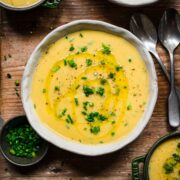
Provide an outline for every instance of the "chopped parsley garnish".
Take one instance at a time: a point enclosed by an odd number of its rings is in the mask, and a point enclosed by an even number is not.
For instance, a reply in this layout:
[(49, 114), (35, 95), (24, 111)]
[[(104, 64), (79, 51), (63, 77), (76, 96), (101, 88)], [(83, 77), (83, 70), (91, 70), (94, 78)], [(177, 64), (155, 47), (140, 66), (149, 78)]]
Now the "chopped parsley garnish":
[(90, 132), (95, 135), (99, 133), (100, 131), (100, 127), (99, 126), (95, 126), (90, 128)]
[(85, 46), (83, 47), (81, 47), (81, 52), (86, 52), (87, 51), (87, 47)]
[(103, 47), (102, 52), (102, 53), (108, 55), (111, 53), (110, 46), (108, 45), (104, 45), (106, 44), (102, 43), (102, 49)]
[(96, 92), (96, 94), (101, 95), (99, 96), (103, 96), (105, 91), (105, 89), (101, 87), (100, 86)]
[(67, 62), (70, 67), (75, 68), (77, 67), (77, 65), (74, 60), (68, 60)]
[(87, 77), (81, 77), (82, 80), (87, 80)]
[(101, 79), (100, 82), (101, 85), (105, 85), (107, 82), (107, 80), (105, 79)]
[(92, 60), (90, 59), (86, 59), (86, 64), (87, 66), (91, 66), (92, 64)]
[(166, 174), (172, 173), (173, 171), (173, 165), (166, 163), (163, 167), (165, 171)]
[(83, 88), (84, 93), (87, 98), (90, 94), (91, 95), (94, 94), (94, 90), (88, 86), (86, 85), (84, 85)]
[(78, 84), (75, 89), (77, 90), (80, 86), (79, 84)]
[(19, 80), (16, 80), (15, 82), (15, 86), (19, 86), (20, 84)]
[(55, 86), (54, 89), (55, 91), (59, 91), (60, 89), (60, 87), (59, 86)]
[(94, 105), (94, 103), (93, 102), (85, 101), (87, 102), (83, 102), (83, 109), (87, 111), (87, 107), (90, 106), (88, 107), (93, 107)]
[(44, 89), (43, 88), (42, 93), (46, 93), (46, 89)]
[(123, 69), (123, 67), (121, 66), (116, 66), (116, 71), (119, 71)]
[(74, 122), (71, 116), (68, 114), (67, 117), (66, 122), (70, 124), (73, 124)]
[(74, 98), (74, 100), (77, 107), (79, 104), (78, 98)]
[(74, 51), (74, 49), (75, 49), (73, 45), (69, 48), (69, 51)]
[(52, 72), (56, 72), (61, 68), (59, 67), (61, 66), (58, 65), (54, 66), (51, 70)]
[(63, 109), (63, 110), (59, 115), (59, 117), (65, 116), (66, 112), (67, 112), (67, 108)]
[(92, 112), (88, 114), (86, 118), (87, 121), (90, 122), (94, 122), (96, 117), (97, 120), (104, 121), (108, 119), (107, 117), (103, 115), (98, 112)]
[(92, 112), (88, 114), (86, 118), (87, 121), (90, 122), (94, 122), (95, 121), (95, 117), (98, 117), (99, 115), (99, 113), (97, 112)]
[(105, 116), (101, 114), (99, 114), (98, 118), (101, 122), (102, 121), (109, 119)]
[(180, 143), (178, 143), (177, 145), (177, 149), (178, 147), (180, 150)]
[(173, 156), (173, 157), (176, 162), (180, 162), (180, 156), (178, 154), (174, 153)]
[(100, 63), (101, 65), (105, 65), (105, 61), (103, 60), (101, 60)]
[(127, 60), (130, 62), (132, 62), (132, 59), (130, 58)]
[(83, 38), (83, 34), (81, 33), (78, 35), (82, 38)]
[(131, 110), (132, 109), (132, 105), (130, 103), (127, 107), (127, 110)]
[(108, 78), (113, 79), (115, 74), (111, 72), (110, 72), (108, 76)]
[(67, 60), (65, 58), (64, 62), (64, 66), (67, 66)]
[(115, 134), (115, 132), (113, 132), (112, 131), (111, 136), (114, 136)]

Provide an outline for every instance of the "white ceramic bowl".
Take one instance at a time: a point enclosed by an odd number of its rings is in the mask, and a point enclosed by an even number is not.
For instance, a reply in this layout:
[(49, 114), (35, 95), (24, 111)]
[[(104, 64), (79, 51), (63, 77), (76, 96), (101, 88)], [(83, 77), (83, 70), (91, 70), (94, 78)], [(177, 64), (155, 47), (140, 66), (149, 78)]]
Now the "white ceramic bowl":
[[(154, 64), (151, 56), (148, 52), (143, 46), (141, 42), (130, 32), (124, 29), (104, 22), (92, 20), (78, 20), (59, 27), (54, 30), (45, 37), (35, 49), (31, 55), (26, 66), (23, 77), (22, 84), (22, 100), (25, 111), (29, 122), (36, 131), (41, 136), (45, 139), (58, 147), (78, 154), (92, 156), (100, 155), (110, 153), (122, 148), (136, 139), (140, 134), (143, 130), (147, 124), (152, 114), (157, 98), (158, 91), (157, 80)], [(108, 144), (90, 145), (81, 144), (67, 139), (55, 133), (51, 130), (43, 125), (36, 113), (33, 107), (33, 103), (30, 96), (32, 77), (40, 56), (48, 47), (49, 45), (68, 34), (74, 32), (87, 29), (90, 30), (95, 30), (107, 32), (115, 35), (120, 36), (126, 39), (134, 45), (138, 50), (144, 60), (147, 67), (149, 76), (150, 84), (150, 99), (145, 110), (145, 112), (132, 132), (127, 136), (117, 141)]]
[(127, 6), (143, 6), (157, 2), (159, 0), (108, 0), (110, 1), (117, 4)]

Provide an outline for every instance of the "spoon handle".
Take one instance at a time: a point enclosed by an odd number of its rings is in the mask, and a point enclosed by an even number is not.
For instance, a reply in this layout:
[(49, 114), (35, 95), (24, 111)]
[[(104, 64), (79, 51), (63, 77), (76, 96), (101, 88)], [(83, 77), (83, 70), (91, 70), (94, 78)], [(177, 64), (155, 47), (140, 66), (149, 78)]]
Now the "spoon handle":
[[(151, 52), (156, 59), (159, 64), (161, 67), (166, 77), (170, 84), (170, 76), (166, 68), (161, 59), (156, 51), (151, 51)], [(179, 100), (180, 102), (180, 87), (176, 86), (175, 89), (176, 87), (176, 92)]]
[(151, 52), (154, 56), (158, 62), (161, 67), (163, 71), (166, 76), (166, 77), (170, 83), (170, 76), (166, 68), (161, 59), (156, 51), (152, 52)]
[(174, 70), (174, 57), (172, 52), (169, 52), (171, 68), (171, 90), (170, 95), (168, 101), (169, 118), (169, 122), (171, 126), (175, 128), (179, 126), (180, 124), (180, 115), (179, 106), (178, 97), (176, 93), (175, 87)]

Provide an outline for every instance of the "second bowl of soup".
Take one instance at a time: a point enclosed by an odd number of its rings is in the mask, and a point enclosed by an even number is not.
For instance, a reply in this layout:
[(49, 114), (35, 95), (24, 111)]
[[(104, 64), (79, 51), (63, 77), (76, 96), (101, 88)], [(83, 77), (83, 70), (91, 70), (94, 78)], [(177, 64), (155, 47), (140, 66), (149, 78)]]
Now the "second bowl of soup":
[(144, 163), (143, 175), (143, 179), (146, 180), (178, 180), (180, 177), (180, 132), (174, 132), (170, 134), (163, 137), (155, 143), (146, 156), (139, 157), (133, 160), (132, 165), (132, 173), (133, 179), (137, 179), (136, 180), (140, 179), (138, 167), (139, 163)]
[(23, 79), (22, 90), (23, 104), (29, 120), (31, 124), (44, 138), (60, 147), (80, 154), (93, 155), (103, 154), (114, 151), (129, 143), (138, 136), (148, 122), (154, 107), (157, 96), (157, 87), (156, 76), (152, 59), (149, 55), (143, 48), (140, 43), (130, 32), (112, 25), (103, 22), (82, 20), (83, 21), (76, 21), (58, 28), (47, 36), (34, 51), (26, 67)]

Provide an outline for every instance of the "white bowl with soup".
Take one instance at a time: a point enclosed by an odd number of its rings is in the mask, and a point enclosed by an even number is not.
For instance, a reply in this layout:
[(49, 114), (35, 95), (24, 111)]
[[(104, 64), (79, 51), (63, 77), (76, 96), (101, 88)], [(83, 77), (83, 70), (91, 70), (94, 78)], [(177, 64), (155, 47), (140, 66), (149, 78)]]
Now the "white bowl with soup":
[(25, 69), (22, 82), (22, 97), (23, 105), (29, 121), (33, 128), (44, 138), (48, 141), (61, 148), (79, 154), (91, 156), (106, 154), (122, 148), (137, 138), (146, 126), (152, 114), (157, 99), (158, 89), (155, 68), (151, 56), (136, 37), (128, 31), (124, 29), (104, 22), (92, 20), (78, 20), (59, 27), (46, 36), (35, 49), (31, 55)]
[(117, 4), (127, 6), (143, 6), (151, 4), (156, 2), (159, 0), (108, 0), (110, 1)]
[(59, 4), (61, 0), (51, 0), (53, 1), (49, 0), (1, 0), (0, 5), (1, 6), (9, 10), (18, 11), (24, 11), (32, 9), (37, 7), (41, 5), (44, 5), (42, 6), (50, 8), (54, 8), (58, 7)]

